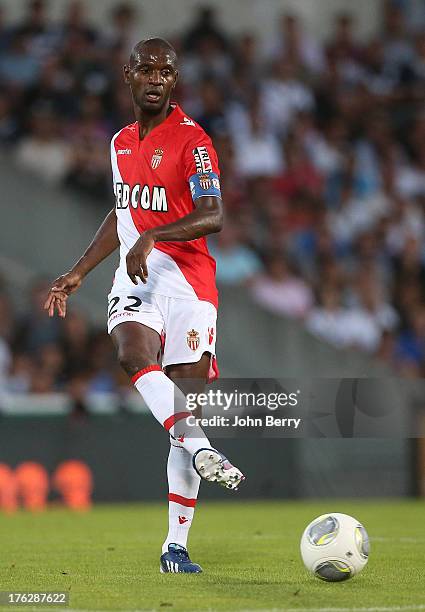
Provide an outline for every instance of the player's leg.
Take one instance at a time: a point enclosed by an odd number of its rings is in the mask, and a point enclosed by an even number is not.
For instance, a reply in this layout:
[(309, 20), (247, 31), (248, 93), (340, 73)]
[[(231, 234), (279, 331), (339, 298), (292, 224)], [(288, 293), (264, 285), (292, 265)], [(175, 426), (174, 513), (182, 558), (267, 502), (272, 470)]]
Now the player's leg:
[[(187, 541), (195, 510), (199, 489), (201, 473), (207, 480), (214, 479), (220, 481), (221, 473), (227, 469), (231, 469), (238, 484), (243, 477), (241, 473), (228, 462), (223, 455), (214, 449), (200, 450), (193, 458), (183, 448), (181, 441), (171, 438), (167, 470), (169, 493), (169, 528), (167, 536), (162, 548), (161, 565), (161, 572), (183, 572), (198, 573), (202, 570), (198, 564), (192, 563), (187, 552)], [(210, 352), (204, 352), (199, 361), (193, 363), (173, 364), (166, 367), (166, 373), (181, 389), (185, 393), (201, 393), (204, 389), (209, 375), (211, 356)], [(207, 473), (193, 469), (195, 460), (205, 453), (205, 457), (198, 466), (206, 465), (211, 466), (211, 476)], [(198, 408), (196, 416), (201, 416)], [(229, 482), (226, 473), (225, 480)]]
[[(187, 435), (192, 435), (190, 431), (181, 430), (180, 435), (177, 439), (170, 438), (170, 450), (167, 469), (169, 492), (169, 530), (162, 549), (161, 564), (161, 571), (166, 572), (172, 571), (199, 572), (201, 568), (190, 561), (187, 551), (187, 541), (194, 514), (200, 483), (200, 474), (210, 480), (217, 480), (234, 488), (243, 478), (242, 474), (227, 462), (225, 458), (215, 449), (200, 450), (192, 457), (185, 453), (182, 443)], [(167, 332), (164, 350), (163, 362), (167, 374), (185, 394), (203, 392), (209, 376), (212, 355), (215, 351), (216, 308), (206, 302), (184, 302), (180, 300), (165, 299), (162, 304)], [(194, 469), (194, 463), (205, 454), (202, 462), (198, 464), (199, 472)], [(232, 479), (223, 470), (229, 467), (233, 470)], [(180, 560), (178, 555), (184, 555), (184, 559)], [(201, 416), (198, 409), (196, 416)], [(169, 567), (178, 569), (170, 570)]]
[[(181, 441), (170, 436), (170, 448), (167, 465), (168, 494), (169, 514), (168, 533), (162, 548), (162, 554), (166, 554), (171, 543), (187, 548), (187, 541), (195, 510), (200, 484), (200, 477), (193, 468), (191, 455), (185, 451)], [(166, 368), (166, 373), (184, 393), (200, 393), (204, 389), (208, 374), (210, 359), (210, 355), (205, 353), (197, 364), (172, 365)]]
[[(113, 290), (109, 297), (108, 330), (117, 349), (119, 362), (129, 376), (154, 416), (165, 429), (176, 438), (181, 437), (180, 428), (188, 429), (186, 421), (191, 415), (186, 406), (186, 399), (184, 395), (164, 373), (158, 362), (161, 348), (161, 333), (165, 325), (163, 315), (155, 295), (138, 292), (138, 288), (121, 287), (120, 290)], [(185, 438), (183, 446), (192, 456), (201, 448), (211, 448), (209, 441), (200, 427), (195, 425), (189, 428), (192, 435)]]
[(138, 322), (133, 321), (122, 323), (114, 328), (110, 334), (117, 351), (118, 360), (121, 366), (130, 378), (142, 369), (154, 364), (158, 365), (158, 359), (161, 349), (161, 341), (159, 333), (151, 328)]
[[(209, 377), (210, 365), (210, 358), (215, 356), (216, 330), (217, 311), (213, 304), (202, 300), (187, 300), (168, 298), (163, 297), (158, 302), (165, 321), (166, 334), (163, 359), (163, 365), (167, 373), (186, 392), (201, 392)], [(211, 482), (216, 482), (235, 491), (244, 478), (243, 474), (235, 467), (215, 448), (198, 446), (198, 450), (193, 455), (193, 465), (198, 474), (203, 478)], [(181, 420), (176, 426), (172, 433), (175, 438), (184, 440), (183, 445), (188, 439), (198, 435), (186, 420)]]
[[(213, 482), (217, 482), (227, 488), (237, 490), (238, 485), (244, 480), (243, 474), (229, 462), (227, 458), (217, 450), (212, 448), (202, 448), (197, 451), (191, 459), (192, 466), (198, 475), (206, 480)], [(204, 352), (200, 360), (194, 363), (173, 364), (166, 367), (167, 375), (182, 389), (185, 394), (190, 393), (202, 393), (208, 380), (211, 359), (212, 355), (208, 352)], [(175, 441), (184, 444), (186, 432)], [(196, 412), (197, 416), (201, 416), (199, 407)], [(189, 431), (187, 435), (192, 435)]]
[(127, 321), (116, 326), (111, 332), (112, 339), (117, 349), (119, 363), (129, 376), (154, 416), (165, 429), (176, 438), (180, 438), (185, 449), (192, 456), (200, 449), (211, 448), (211, 444), (201, 428), (195, 425), (190, 427), (191, 435), (183, 438), (180, 432), (183, 428), (186, 432), (189, 428), (186, 422), (191, 413), (187, 409), (185, 396), (173, 382), (166, 376), (158, 362), (161, 346), (161, 340), (158, 332), (141, 323)]
[[(110, 295), (109, 306), (108, 330), (116, 347), (120, 364), (133, 381), (157, 420), (168, 430), (174, 431), (172, 425), (174, 420), (179, 421), (179, 415), (183, 410), (187, 413), (185, 396), (162, 371), (158, 363), (161, 351), (161, 332), (164, 326), (162, 315), (153, 296), (143, 296), (143, 300), (138, 296), (128, 297), (125, 292), (116, 292)], [(196, 573), (202, 571), (199, 566), (190, 562), (186, 549), (188, 527), (187, 523), (191, 521), (199, 487), (200, 478), (192, 467), (191, 460), (193, 452), (200, 446), (210, 448), (209, 441), (200, 429), (196, 435), (197, 440), (195, 445), (189, 438), (189, 449), (185, 450), (182, 437), (180, 442), (170, 436), (174, 444), (171, 448), (168, 463), (168, 477), (171, 484), (170, 491), (178, 491), (174, 495), (175, 504), (169, 502), (170, 506), (174, 506), (172, 523), (173, 527), (170, 554), (166, 546), (167, 558), (161, 558), (161, 571), (172, 572), (187, 572)], [(182, 404), (181, 408), (175, 408), (175, 402)]]
[[(173, 372), (181, 368), (181, 377), (190, 375), (207, 378), (207, 361), (201, 361), (204, 352), (210, 352), (215, 345), (215, 328), (216, 310), (209, 302), (176, 300), (150, 294), (130, 295), (125, 292), (111, 292), (109, 299), (108, 330), (117, 349), (119, 362), (129, 376), (154, 416), (173, 438), (181, 441), (182, 446), (193, 458), (193, 467), (206, 480), (217, 482), (234, 490), (244, 477), (239, 471), (228, 464), (212, 446), (201, 427), (194, 422), (193, 415), (188, 409), (185, 395), (162, 370), (158, 362), (161, 345), (161, 332), (165, 326), (166, 336), (163, 364)], [(194, 327), (187, 332), (187, 323), (193, 323), (202, 328), (202, 341)], [(190, 350), (189, 358), (182, 350), (182, 337), (188, 341), (184, 343)], [(132, 288), (134, 294), (138, 289)]]

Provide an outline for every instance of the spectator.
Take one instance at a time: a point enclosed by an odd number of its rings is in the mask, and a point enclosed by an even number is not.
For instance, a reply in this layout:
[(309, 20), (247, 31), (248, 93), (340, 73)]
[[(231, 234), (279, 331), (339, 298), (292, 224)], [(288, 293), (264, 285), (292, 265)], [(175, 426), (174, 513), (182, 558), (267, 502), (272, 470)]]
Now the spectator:
[(388, 225), (385, 238), (387, 247), (390, 253), (395, 256), (399, 255), (409, 241), (423, 240), (425, 228), (425, 221), (423, 212), (417, 203), (408, 200), (396, 195), (392, 201), (392, 213), (388, 220)]
[(307, 329), (317, 337), (339, 348), (343, 347), (345, 343), (344, 334), (344, 330), (346, 310), (342, 306), (342, 298), (341, 291), (336, 287), (329, 285), (321, 288), (319, 296), (319, 303), (311, 311), (306, 322)]
[(216, 260), (217, 268), (216, 278), (218, 283), (222, 285), (240, 285), (248, 283), (258, 275), (262, 268), (261, 262), (255, 252), (247, 246), (240, 243), (238, 239), (238, 232), (235, 225), (231, 221), (227, 221), (222, 231), (218, 235), (216, 240), (210, 246), (210, 251)]
[(82, 371), (87, 371), (89, 367), (89, 352), (90, 330), (89, 324), (85, 316), (75, 308), (68, 311), (62, 327), (61, 345), (65, 358), (65, 377), (68, 379)]
[(280, 29), (275, 38), (268, 53), (273, 60), (278, 60), (283, 58), (290, 59), (301, 70), (313, 73), (318, 73), (322, 71), (324, 66), (324, 61), (323, 52), (321, 46), (316, 39), (312, 38), (303, 30), (299, 20), (295, 15), (287, 13), (282, 16), (279, 23)]
[(114, 349), (107, 333), (102, 330), (92, 336), (89, 347), (89, 377), (88, 392), (109, 393), (116, 390), (115, 372), (116, 364), (116, 358)]
[(8, 48), (10, 44), (10, 40), (12, 35), (11, 29), (7, 27), (6, 22), (6, 12), (4, 6), (0, 4), (0, 53), (4, 52), (4, 50)]
[(137, 23), (137, 11), (134, 5), (129, 2), (122, 2), (115, 5), (111, 12), (111, 21), (105, 37), (105, 41), (107, 46), (112, 49), (122, 48), (125, 52), (128, 56), (132, 49), (137, 42), (143, 38), (143, 34), (140, 29)]
[(86, 94), (81, 101), (80, 118), (70, 135), (71, 155), (69, 166), (65, 179), (65, 183), (72, 188), (89, 195), (103, 204), (110, 192), (109, 168), (110, 164), (109, 160), (108, 137), (111, 130), (105, 116), (100, 96), (92, 94)]
[(314, 107), (314, 97), (310, 88), (297, 78), (296, 71), (296, 65), (292, 59), (283, 57), (273, 63), (271, 78), (264, 82), (262, 87), (261, 100), (262, 113), (267, 122), (267, 125), (271, 131), (276, 131), (281, 137), (286, 133), (293, 118), (300, 112), (310, 112)]
[(252, 295), (255, 301), (261, 306), (272, 313), (302, 319), (307, 315), (311, 308), (313, 303), (313, 297), (312, 292), (308, 285), (292, 271), (288, 261), (278, 253), (274, 253), (266, 259), (266, 273), (254, 281), (252, 288)]
[(341, 63), (348, 63), (352, 62), (359, 63), (361, 60), (361, 48), (355, 39), (354, 27), (355, 23), (355, 18), (350, 13), (340, 13), (336, 15), (334, 22), (334, 29), (330, 39), (327, 45), (327, 53), (336, 59)]
[(228, 132), (224, 100), (219, 83), (210, 79), (206, 79), (200, 86), (200, 111), (198, 116), (195, 116), (196, 120), (207, 133), (212, 137), (218, 136)]
[(306, 114), (300, 114), (297, 118), (298, 124), (303, 125), (303, 132), (302, 137), (304, 146), (309, 158), (316, 169), (323, 177), (329, 181), (329, 186), (331, 189), (331, 181), (337, 179), (342, 174), (345, 167), (348, 150), (348, 137), (346, 125), (341, 117), (335, 116), (324, 124), (322, 131), (316, 129), (310, 115)]
[(314, 197), (321, 196), (323, 185), (322, 177), (310, 161), (304, 149), (303, 144), (295, 134), (292, 133), (288, 135), (285, 144), (285, 167), (280, 176), (276, 178), (273, 184), (276, 192), (286, 197), (291, 198), (302, 195)]
[(423, 372), (425, 357), (425, 309), (422, 304), (411, 311), (410, 315), (409, 328), (402, 333), (397, 344), (396, 351), (396, 359), (401, 362), (410, 362), (416, 365)]
[(29, 38), (23, 33), (12, 36), (10, 45), (0, 58), (0, 78), (9, 84), (10, 87), (23, 88), (33, 85), (38, 77), (40, 70), (40, 62), (30, 53), (29, 46)]
[(75, 112), (75, 102), (72, 95), (75, 82), (71, 73), (65, 66), (61, 57), (49, 57), (42, 65), (37, 81), (34, 85), (28, 88), (23, 101), (24, 105), (35, 110), (49, 109), (61, 118), (70, 120), (73, 116)]
[(6, 387), (6, 381), (8, 377), (12, 357), (10, 349), (8, 343), (0, 336), (0, 391)]
[(383, 42), (379, 38), (369, 42), (364, 52), (363, 81), (367, 91), (375, 97), (375, 101), (389, 99), (390, 95), (393, 93), (398, 82), (398, 73), (386, 62), (385, 55), (385, 50)]
[(9, 365), (7, 377), (5, 381), (5, 390), (14, 393), (28, 393), (31, 386), (31, 381), (33, 378), (33, 370), (35, 365), (29, 354), (22, 352), (15, 352)]
[(372, 314), (365, 309), (361, 308), (352, 308), (347, 311), (343, 319), (343, 330), (341, 344), (348, 348), (360, 350), (371, 353), (378, 350), (380, 343), (382, 331)]
[(397, 187), (400, 194), (407, 198), (425, 197), (425, 152), (422, 150), (417, 153), (416, 158), (413, 163), (407, 164), (400, 168), (397, 178)]
[(184, 85), (196, 89), (196, 84), (205, 80), (210, 79), (225, 83), (229, 81), (232, 69), (232, 60), (231, 56), (225, 53), (220, 42), (218, 42), (215, 36), (205, 36), (199, 40), (196, 53), (188, 54), (182, 63), (181, 70), (181, 79)]
[(44, 309), (44, 304), (50, 284), (46, 279), (38, 279), (32, 285), (30, 289), (29, 304), (29, 308), (17, 325), (16, 334), (13, 343), (15, 350), (28, 353), (35, 355), (37, 351), (45, 345), (54, 344), (58, 342), (60, 335), (60, 323), (57, 318), (51, 318), (47, 317)]
[(401, 72), (413, 59), (413, 51), (411, 43), (409, 40), (403, 10), (392, 0), (386, 0), (384, 4), (384, 9), (383, 13), (384, 23), (383, 39), (385, 61), (392, 73), (399, 77)]
[(398, 322), (398, 317), (396, 311), (388, 302), (384, 293), (384, 288), (376, 270), (370, 267), (364, 268), (359, 271), (352, 287), (354, 290), (352, 293), (352, 302), (354, 306), (365, 310), (373, 316), (382, 331), (392, 332), (397, 328)]
[(420, 31), (419, 31), (415, 39), (415, 54), (410, 64), (411, 71), (409, 75), (412, 82), (415, 88), (415, 98), (423, 101), (423, 97), (425, 74), (425, 33)]
[(236, 169), (244, 178), (254, 178), (258, 176), (275, 176), (279, 174), (283, 167), (283, 157), (279, 141), (272, 131), (268, 128), (260, 110), (258, 99), (253, 99), (247, 112), (242, 111), (242, 114), (237, 129), (233, 130), (233, 144), (236, 157), (235, 161), (236, 165)]
[(45, 344), (41, 346), (36, 356), (36, 360), (42, 371), (52, 377), (56, 384), (60, 384), (63, 380), (65, 361), (64, 354), (59, 344), (55, 343)]
[(27, 9), (28, 9), (23, 21), (15, 28), (14, 37), (18, 38), (22, 37), (28, 41), (28, 47), (29, 55), (40, 61), (44, 60), (50, 53), (54, 52), (58, 43), (58, 39), (54, 29), (50, 26), (48, 16), (46, 0), (28, 0)]
[(68, 4), (64, 20), (60, 28), (60, 38), (62, 45), (63, 42), (70, 33), (76, 33), (84, 37), (91, 42), (95, 42), (98, 38), (99, 35), (95, 28), (90, 25), (87, 19), (86, 12), (86, 4), (81, 0), (72, 0)]
[(351, 244), (357, 236), (371, 228), (374, 224), (375, 219), (373, 213), (368, 207), (366, 199), (355, 198), (353, 185), (350, 179), (347, 179), (342, 188), (340, 202), (337, 210), (329, 215), (329, 227), (335, 241), (342, 247), (350, 248)]
[(60, 183), (66, 176), (70, 168), (71, 160), (71, 153), (69, 145), (61, 138), (58, 119), (48, 108), (37, 108), (31, 117), (29, 133), (20, 143), (16, 152), (16, 160), (23, 168), (49, 183)]
[(246, 80), (252, 87), (261, 79), (261, 64), (257, 41), (254, 33), (247, 32), (238, 39), (233, 56), (234, 60), (233, 72), (234, 70), (234, 77), (238, 77)]
[(32, 394), (48, 394), (56, 392), (55, 386), (55, 382), (54, 375), (46, 369), (41, 366), (37, 365), (33, 368), (33, 373), (31, 378), (29, 387), (28, 392)]
[(361, 196), (368, 196), (374, 194), (380, 188), (381, 180), (381, 161), (388, 158), (389, 152), (397, 162), (400, 154), (395, 143), (392, 131), (392, 125), (388, 114), (373, 114), (365, 119), (364, 132), (364, 136), (355, 143), (354, 154), (355, 185), (357, 194)]
[(225, 52), (228, 48), (228, 43), (226, 37), (223, 33), (223, 28), (217, 25), (216, 20), (216, 13), (213, 7), (208, 6), (204, 6), (199, 9), (197, 19), (183, 36), (183, 49), (187, 52), (196, 54), (200, 52), (205, 42), (212, 45), (220, 51)]

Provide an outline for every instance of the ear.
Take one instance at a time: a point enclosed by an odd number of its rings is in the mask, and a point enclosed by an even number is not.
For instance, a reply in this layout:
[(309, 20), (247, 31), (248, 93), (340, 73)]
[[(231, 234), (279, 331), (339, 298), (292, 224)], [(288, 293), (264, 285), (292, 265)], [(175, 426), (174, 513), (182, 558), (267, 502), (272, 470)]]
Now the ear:
[(176, 86), (178, 79), (179, 75), (179, 71), (177, 70), (176, 69), (174, 81), (172, 88), (173, 91)]
[(124, 81), (128, 86), (130, 83), (129, 75), (130, 71), (130, 66), (128, 65), (124, 65), (123, 68)]

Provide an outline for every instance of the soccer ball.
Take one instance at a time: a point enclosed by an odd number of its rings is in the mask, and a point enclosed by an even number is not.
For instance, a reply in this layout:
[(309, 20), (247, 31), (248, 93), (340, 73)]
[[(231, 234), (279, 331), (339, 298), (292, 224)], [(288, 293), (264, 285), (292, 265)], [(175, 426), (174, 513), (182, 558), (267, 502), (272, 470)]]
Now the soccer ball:
[(346, 580), (359, 573), (365, 566), (368, 560), (369, 552), (369, 540), (367, 532), (361, 523), (351, 516), (340, 513), (330, 513), (318, 517), (309, 524), (302, 535), (300, 548), (303, 561), (308, 571), (324, 581), (335, 582)]

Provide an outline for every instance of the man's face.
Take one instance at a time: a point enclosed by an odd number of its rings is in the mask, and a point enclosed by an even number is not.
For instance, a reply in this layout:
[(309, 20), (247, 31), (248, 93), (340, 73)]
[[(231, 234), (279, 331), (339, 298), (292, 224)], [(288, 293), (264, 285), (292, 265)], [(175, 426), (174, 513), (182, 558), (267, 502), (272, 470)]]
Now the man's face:
[(145, 113), (155, 115), (161, 112), (165, 105), (168, 106), (171, 93), (175, 86), (178, 74), (176, 67), (176, 58), (173, 52), (155, 45), (143, 45), (132, 57), (129, 65), (124, 66), (124, 75), (125, 81), (130, 87), (135, 104)]

